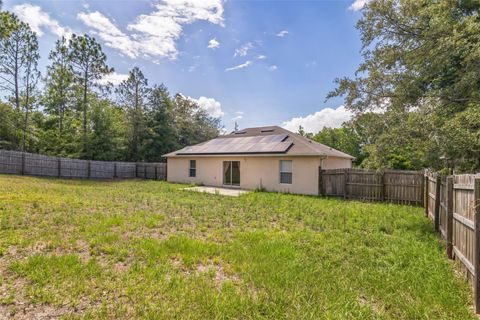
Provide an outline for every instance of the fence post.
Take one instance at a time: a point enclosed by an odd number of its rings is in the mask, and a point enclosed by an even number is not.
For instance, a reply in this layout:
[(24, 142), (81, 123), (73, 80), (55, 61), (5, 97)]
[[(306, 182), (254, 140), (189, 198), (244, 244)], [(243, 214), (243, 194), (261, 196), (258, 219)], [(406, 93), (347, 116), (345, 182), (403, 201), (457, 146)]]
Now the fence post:
[(447, 204), (447, 208), (446, 217), (447, 215), (446, 238), (447, 245), (446, 250), (447, 256), (449, 259), (453, 259), (453, 176), (448, 176), (446, 182), (447, 194), (446, 198)]
[(440, 204), (441, 198), (440, 194), (441, 182), (441, 176), (437, 174), (436, 181), (435, 200), (434, 219), (435, 227), (435, 231), (438, 232), (439, 230), (439, 225), (440, 221), (439, 217), (440, 213)]
[(136, 162), (135, 165), (135, 178), (138, 178), (138, 162)]
[(25, 173), (25, 152), (22, 152), (21, 161), (21, 175), (24, 175)]
[(425, 215), (428, 219), (429, 200), (429, 178), (428, 173), (425, 173), (424, 182), (425, 187), (424, 190), (424, 199), (425, 211)]
[(158, 165), (156, 164), (154, 165), (155, 171), (155, 180), (158, 180)]
[(320, 165), (318, 168), (318, 194), (320, 197), (323, 193), (323, 189), (322, 191), (323, 186), (322, 177), (322, 170)]
[(144, 179), (147, 179), (147, 166), (145, 162), (144, 165)]
[(114, 162), (114, 171), (113, 178), (116, 179), (117, 177), (117, 164), (118, 163)]
[(90, 160), (88, 160), (87, 165), (87, 169), (88, 175), (87, 175), (90, 180), (91, 174), (91, 164)]
[(422, 206), (425, 206), (425, 198), (424, 194), (425, 186), (425, 180), (422, 175), (423, 174), (420, 174), (421, 178), (421, 186), (419, 190), (419, 198)]
[(344, 199), (347, 199), (347, 189), (348, 173), (348, 168), (345, 168), (344, 171)]
[(474, 259), (474, 269), (475, 273), (474, 280), (474, 293), (475, 309), (477, 314), (480, 313), (480, 279), (479, 275), (480, 271), (480, 178), (474, 178), (474, 210), (475, 232), (475, 236)]
[(62, 177), (61, 176), (61, 158), (59, 157), (57, 158), (58, 164), (57, 162), (58, 168), (58, 178)]
[(385, 200), (386, 187), (385, 182), (385, 172), (383, 169), (381, 172), (381, 197), (381, 201), (384, 202)]

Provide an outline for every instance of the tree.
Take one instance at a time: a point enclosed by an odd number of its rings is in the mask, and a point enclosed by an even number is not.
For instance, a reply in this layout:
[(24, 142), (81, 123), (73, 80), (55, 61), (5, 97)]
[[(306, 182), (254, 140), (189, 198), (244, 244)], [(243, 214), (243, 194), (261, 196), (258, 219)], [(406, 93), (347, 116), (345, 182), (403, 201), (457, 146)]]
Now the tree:
[(352, 128), (346, 126), (339, 128), (334, 128), (324, 127), (321, 131), (314, 135), (312, 139), (318, 142), (326, 145), (338, 150), (346, 153), (355, 157), (355, 163), (359, 164), (363, 161), (363, 157), (361, 152), (360, 141), (359, 137), (355, 133)]
[(182, 147), (202, 142), (218, 136), (221, 127), (219, 118), (212, 117), (194, 101), (180, 94), (176, 94), (174, 99), (173, 110), (172, 110), (174, 122), (176, 127), (178, 143), (179, 147)]
[(408, 0), (399, 2), (392, 0), (374, 0), (369, 3), (357, 25), (362, 37), (364, 61), (357, 70), (357, 77), (353, 79), (345, 78), (337, 80), (338, 88), (329, 96), (346, 95), (346, 105), (355, 110), (363, 110), (376, 107), (384, 107), (405, 109), (419, 104), (424, 98), (433, 98), (440, 101), (440, 106), (450, 112), (464, 109), (471, 102), (480, 102), (480, 68), (478, 68), (478, 51), (480, 24), (477, 18), (480, 4), (467, 1), (448, 1)]
[(16, 16), (7, 13), (7, 17), (12, 21), (12, 25), (16, 27), (10, 31), (7, 37), (0, 38), (0, 89), (8, 92), (15, 106), (15, 110), (18, 114), (23, 111), (23, 122), (21, 126), (17, 115), (15, 124), (17, 128), (22, 128), (22, 150), (26, 149), (28, 118), (29, 112), (32, 107), (32, 93), (35, 88), (39, 75), (37, 65), (39, 57), (37, 36), (26, 23), (20, 22)]
[(23, 89), (21, 93), (24, 109), (23, 137), (22, 151), (26, 151), (26, 146), (29, 121), (29, 114), (33, 108), (33, 97), (39, 77), (40, 77), (40, 73), (37, 69), (38, 59), (39, 59), (38, 48), (38, 43), (35, 36), (35, 41), (27, 42), (27, 49), (30, 53), (27, 58), (25, 65), (25, 71), (22, 79), (24, 84)]
[(15, 147), (14, 143), (16, 138), (16, 129), (17, 129), (15, 124), (16, 120), (15, 118), (16, 116), (15, 112), (12, 107), (8, 104), (0, 101), (0, 149), (14, 149)]
[(127, 150), (127, 160), (131, 160), (136, 161), (143, 157), (139, 152), (142, 150), (143, 140), (145, 136), (145, 109), (149, 93), (148, 82), (139, 68), (135, 67), (130, 71), (127, 79), (121, 82), (116, 91), (120, 105), (126, 110), (128, 117), (130, 133)]
[[(444, 142), (451, 121), (470, 107), (480, 105), (480, 71), (478, 55), (480, 27), (479, 15), (480, 3), (470, 1), (449, 1), (407, 0), (403, 1), (385, 0), (373, 0), (367, 4), (357, 25), (362, 37), (364, 60), (357, 70), (355, 77), (336, 79), (337, 87), (328, 97), (345, 96), (345, 105), (354, 112), (361, 113), (370, 110), (384, 110), (388, 132), (381, 133), (376, 139), (376, 143), (366, 148), (371, 150), (368, 163), (391, 165), (402, 163), (412, 167), (429, 166), (439, 169), (446, 164), (439, 161), (431, 161), (431, 155), (449, 154), (451, 164), (476, 163), (474, 159), (467, 160), (458, 150), (453, 155)], [(430, 131), (424, 130), (427, 123)], [(460, 126), (458, 130), (466, 130)], [(465, 137), (472, 137), (466, 133)]]
[(309, 139), (313, 138), (313, 133), (309, 132), (306, 132), (303, 126), (301, 125), (300, 124), (297, 132), (297, 133), (303, 137), (309, 138)]
[(58, 124), (58, 132), (60, 135), (63, 133), (65, 113), (70, 106), (74, 97), (74, 76), (72, 67), (70, 63), (68, 48), (66, 39), (63, 37), (57, 41), (54, 49), (50, 52), (49, 57), (51, 64), (47, 69), (45, 93), (43, 101), (46, 113), (56, 117)]
[(0, 89), (10, 93), (12, 95), (16, 110), (18, 111), (21, 109), (20, 100), (20, 92), (22, 89), (22, 78), (24, 78), (24, 72), (28, 72), (28, 66), (33, 66), (38, 59), (38, 43), (36, 35), (27, 24), (22, 22), (13, 14), (7, 13), (9, 18), (13, 21), (14, 29), (10, 32), (8, 36), (0, 39)]
[(7, 12), (2, 11), (2, 6), (3, 2), (1, 0), (0, 2), (0, 40), (4, 38), (7, 38), (14, 29), (17, 28), (18, 19), (15, 19), (13, 15)]
[(122, 142), (119, 138), (123, 132), (121, 132), (122, 119), (117, 116), (117, 110), (108, 99), (92, 99), (92, 107), (89, 111), (90, 115), (91, 129), (88, 135), (87, 143), (88, 147), (86, 156), (88, 159), (109, 161), (114, 160), (119, 160), (121, 157), (121, 148), (120, 146)]
[(87, 153), (87, 147), (86, 143), (87, 139), (87, 115), (89, 104), (88, 97), (88, 93), (91, 89), (95, 80), (99, 80), (105, 75), (113, 72), (113, 68), (108, 67), (106, 63), (106, 56), (103, 52), (99, 43), (92, 37), (88, 35), (78, 36), (74, 34), (69, 41), (69, 59), (77, 80), (81, 86), (82, 95), (81, 108), (83, 115), (83, 128), (84, 148), (83, 152)]
[(170, 96), (167, 88), (163, 85), (155, 85), (151, 90), (148, 101), (149, 109), (147, 113), (147, 125), (144, 149), (145, 160), (150, 161), (160, 161), (162, 160), (161, 156), (175, 149), (179, 146), (173, 120), (173, 102)]

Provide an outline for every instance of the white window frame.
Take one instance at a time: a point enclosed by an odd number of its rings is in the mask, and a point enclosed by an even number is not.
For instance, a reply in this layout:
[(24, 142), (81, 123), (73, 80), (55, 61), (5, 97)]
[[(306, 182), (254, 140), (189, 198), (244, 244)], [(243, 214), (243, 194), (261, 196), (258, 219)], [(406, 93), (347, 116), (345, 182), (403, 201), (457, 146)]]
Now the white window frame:
[[(280, 184), (284, 184), (289, 185), (293, 184), (293, 160), (279, 160), (279, 180)], [(290, 162), (290, 171), (282, 171), (282, 162)], [(290, 182), (282, 182), (282, 173), (289, 173), (290, 175)]]
[[(189, 167), (188, 174), (190, 178), (195, 178), (196, 176), (197, 169), (197, 165), (196, 160), (192, 159), (190, 160), (189, 161)], [(194, 167), (192, 167), (192, 163), (194, 163)], [(192, 169), (193, 171), (193, 176), (192, 173)]]

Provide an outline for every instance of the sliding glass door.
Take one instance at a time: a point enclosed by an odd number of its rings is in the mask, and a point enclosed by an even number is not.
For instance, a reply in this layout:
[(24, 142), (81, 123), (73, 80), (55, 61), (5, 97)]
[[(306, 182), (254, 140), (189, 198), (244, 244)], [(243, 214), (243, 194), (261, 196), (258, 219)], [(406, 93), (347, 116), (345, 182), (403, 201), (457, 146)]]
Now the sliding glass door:
[(223, 184), (225, 185), (236, 186), (240, 186), (240, 162), (238, 161), (224, 161), (223, 164)]

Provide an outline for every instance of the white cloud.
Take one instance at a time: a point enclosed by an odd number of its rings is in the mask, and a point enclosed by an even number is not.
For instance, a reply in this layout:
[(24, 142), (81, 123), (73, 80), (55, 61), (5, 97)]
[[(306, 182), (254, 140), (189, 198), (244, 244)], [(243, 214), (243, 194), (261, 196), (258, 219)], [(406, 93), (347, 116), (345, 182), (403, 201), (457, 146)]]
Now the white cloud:
[(233, 67), (227, 68), (225, 70), (226, 72), (240, 69), (245, 68), (251, 65), (252, 63), (252, 61), (248, 60), (244, 63)]
[(258, 55), (257, 58), (258, 60), (262, 60), (266, 59), (266, 56), (264, 55)]
[(356, 11), (358, 11), (364, 8), (364, 6), (371, 0), (356, 0), (349, 6), (349, 10)]
[(97, 11), (86, 13), (82, 12), (77, 15), (77, 18), (85, 24), (93, 29), (93, 33), (103, 40), (107, 46), (118, 50), (130, 58), (134, 58), (138, 56), (139, 50), (139, 43), (138, 43), (119, 29), (110, 19)]
[(202, 96), (197, 99), (196, 99), (189, 97), (187, 98), (195, 102), (202, 108), (207, 111), (207, 112), (210, 116), (218, 118), (219, 117), (223, 117), (224, 113), (221, 108), (221, 103), (213, 98), (210, 98)]
[(231, 121), (235, 121), (240, 120), (243, 118), (244, 112), (242, 111), (239, 111), (235, 112), (235, 117), (232, 118)]
[(246, 56), (249, 50), (253, 48), (253, 44), (251, 42), (247, 42), (249, 43), (246, 43), (239, 48), (235, 50), (234, 57), (239, 56)]
[(128, 74), (121, 74), (114, 72), (105, 76), (101, 79), (96, 82), (102, 85), (106, 85), (110, 83), (114, 85), (118, 85), (123, 81), (128, 79)]
[(208, 46), (206, 47), (213, 49), (219, 48), (220, 44), (214, 37), (213, 39), (212, 39), (208, 42)]
[(316, 133), (319, 132), (322, 128), (327, 127), (336, 128), (341, 126), (345, 122), (351, 119), (354, 114), (348, 110), (344, 106), (340, 106), (336, 109), (330, 108), (325, 108), (313, 114), (308, 115), (304, 117), (295, 117), (290, 120), (283, 122), (282, 127), (294, 132), (298, 131), (300, 124), (306, 132)]
[(110, 19), (103, 14), (97, 11), (93, 12), (83, 12), (78, 14), (77, 17), (94, 31), (108, 46), (118, 50), (129, 57), (134, 58), (140, 57), (151, 58), (165, 57), (171, 59), (176, 59), (178, 52), (176, 46), (176, 42), (180, 37), (183, 31), (183, 26), (199, 21), (204, 21), (223, 26), (223, 7), (222, 0), (204, 0), (200, 1), (192, 0), (165, 0), (154, 5), (155, 10), (148, 14), (143, 14), (137, 17), (133, 23), (128, 24), (126, 28), (128, 32), (120, 30)]
[(61, 26), (58, 21), (50, 17), (50, 15), (44, 11), (43, 11), (41, 7), (37, 5), (27, 4), (13, 6), (12, 10), (23, 22), (28, 23), (33, 31), (37, 33), (38, 36), (42, 36), (46, 30), (47, 31), (59, 37), (65, 36), (67, 38), (71, 37), (72, 32), (70, 28)]
[(269, 71), (275, 71), (279, 68), (275, 65), (272, 65), (268, 67)]
[(290, 33), (286, 30), (283, 30), (279, 32), (275, 35), (278, 37), (283, 37), (287, 35), (288, 34)]

